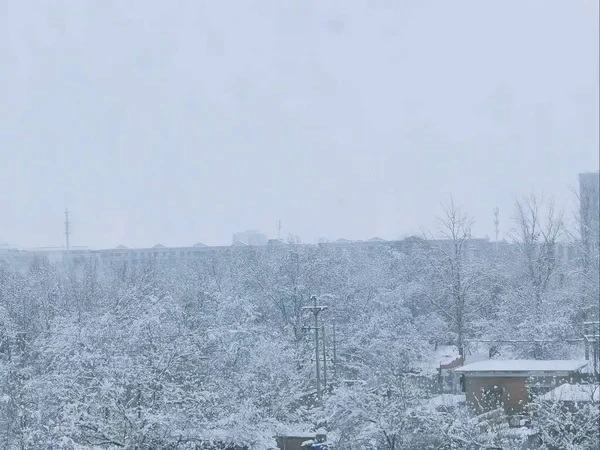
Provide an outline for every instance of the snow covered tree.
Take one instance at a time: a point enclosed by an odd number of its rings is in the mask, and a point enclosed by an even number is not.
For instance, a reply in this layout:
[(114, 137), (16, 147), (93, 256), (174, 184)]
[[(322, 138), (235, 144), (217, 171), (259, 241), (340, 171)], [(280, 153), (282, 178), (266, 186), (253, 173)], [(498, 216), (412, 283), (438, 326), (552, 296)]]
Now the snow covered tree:
[(597, 385), (584, 385), (588, 390), (589, 397), (575, 402), (564, 402), (559, 399), (549, 400), (538, 400), (532, 406), (534, 428), (537, 432), (541, 441), (541, 450), (588, 450), (597, 449), (600, 444), (600, 411), (598, 407)]
[(433, 308), (449, 325), (455, 336), (455, 342), (460, 356), (465, 355), (465, 340), (472, 331), (476, 320), (481, 317), (490, 296), (486, 289), (486, 282), (489, 276), (488, 268), (480, 251), (476, 252), (471, 248), (473, 219), (467, 215), (451, 200), (448, 206), (444, 206), (444, 215), (440, 220), (439, 240), (433, 235), (429, 235), (429, 239), (422, 242), (420, 256), (425, 263), (426, 271), (423, 272), (421, 281), (427, 301)]
[(533, 306), (536, 314), (540, 314), (543, 306), (543, 297), (549, 288), (557, 269), (558, 263), (556, 256), (556, 249), (558, 241), (564, 232), (564, 225), (562, 212), (556, 211), (553, 201), (547, 203), (547, 216), (545, 220), (542, 216), (544, 204), (544, 198), (539, 199), (534, 193), (522, 200), (516, 200), (515, 209), (516, 207), (515, 218), (516, 227), (513, 233), (513, 238), (519, 249), (521, 257), (524, 278), (529, 288)]
[(500, 300), (501, 305), (497, 314), (498, 324), (493, 331), (497, 339), (529, 341), (513, 345), (513, 353), (516, 357), (553, 358), (568, 358), (570, 350), (567, 344), (560, 345), (550, 341), (565, 340), (574, 337), (575, 331), (570, 321), (571, 313), (569, 299), (573, 299), (574, 291), (572, 283), (557, 257), (557, 249), (560, 239), (564, 234), (564, 224), (561, 212), (557, 212), (552, 201), (547, 202), (533, 194), (515, 202), (515, 228), (512, 235), (516, 251), (510, 252), (506, 256), (510, 261), (504, 267), (506, 281)]
[(418, 405), (422, 395), (408, 380), (405, 376), (401, 375), (397, 377), (389, 377), (385, 381), (381, 380), (377, 386), (371, 386), (367, 383), (359, 383), (349, 387), (340, 387), (335, 394), (329, 400), (327, 405), (328, 423), (336, 430), (337, 436), (335, 442), (336, 448), (342, 448), (350, 450), (359, 449), (376, 449), (397, 450), (416, 447), (406, 446), (414, 444), (415, 433), (418, 429), (418, 419), (414, 413), (414, 407)]

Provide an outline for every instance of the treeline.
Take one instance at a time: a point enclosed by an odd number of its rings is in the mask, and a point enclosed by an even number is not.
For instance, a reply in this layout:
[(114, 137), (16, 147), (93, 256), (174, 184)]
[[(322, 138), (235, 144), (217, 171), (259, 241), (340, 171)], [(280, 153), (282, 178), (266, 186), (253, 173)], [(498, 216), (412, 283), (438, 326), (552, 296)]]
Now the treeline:
[[(0, 266), (0, 447), (8, 449), (196, 449), (218, 441), (266, 449), (274, 446), (273, 435), (287, 428), (310, 430), (325, 425), (341, 448), (350, 449), (373, 445), (393, 450), (438, 444), (448, 448), (464, 448), (504, 437), (497, 433), (481, 438), (468, 418), (419, 414), (428, 394), (408, 382), (407, 374), (423, 373), (438, 345), (453, 345), (464, 354), (474, 340), (496, 341), (494, 351), (508, 357), (570, 358), (577, 349), (566, 341), (581, 336), (582, 322), (598, 318), (598, 254), (581, 251), (581, 260), (567, 267), (553, 257), (555, 244), (568, 236), (561, 217), (553, 211), (542, 217), (540, 205), (531, 197), (517, 205), (514, 239), (519, 252), (470, 253), (467, 248), (473, 221), (451, 203), (445, 212), (438, 235), (447, 238), (449, 245), (431, 247), (426, 239), (403, 254), (385, 247), (365, 249), (299, 246), (292, 240), (286, 245), (258, 249), (234, 248), (212, 253), (207, 260), (170, 270), (151, 265), (98, 267), (93, 261), (53, 265), (37, 260), (24, 272)], [(328, 353), (332, 357), (332, 326), (336, 324), (336, 367), (330, 361), (324, 407), (314, 408), (314, 351), (310, 317), (303, 309), (314, 295), (329, 308), (322, 315)], [(416, 442), (414, 429), (429, 430), (418, 435), (433, 441)], [(333, 385), (334, 370), (338, 380), (351, 379), (354, 383)]]

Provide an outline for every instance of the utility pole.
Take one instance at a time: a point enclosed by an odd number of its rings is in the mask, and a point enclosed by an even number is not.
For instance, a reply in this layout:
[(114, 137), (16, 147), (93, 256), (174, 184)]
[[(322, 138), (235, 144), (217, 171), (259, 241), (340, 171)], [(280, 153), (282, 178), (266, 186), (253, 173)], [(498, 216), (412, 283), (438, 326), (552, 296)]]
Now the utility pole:
[(66, 251), (68, 254), (69, 250), (69, 242), (70, 228), (69, 215), (69, 211), (67, 208), (65, 211), (65, 226), (66, 246)]
[(281, 240), (281, 228), (282, 230), (281, 220), (279, 220), (278, 223), (278, 241)]
[(314, 329), (315, 333), (315, 352), (316, 374), (316, 384), (317, 398), (319, 402), (322, 400), (321, 386), (320, 369), (320, 360), (319, 335), (318, 314), (323, 311), (327, 309), (327, 306), (318, 306), (316, 296), (312, 296), (311, 299), (313, 302), (313, 307), (303, 307), (302, 310), (310, 311), (314, 316), (314, 327), (306, 327)]
[(592, 353), (592, 358), (594, 370), (594, 374), (597, 376), (600, 369), (599, 361), (600, 355), (599, 356), (600, 328), (600, 322), (584, 322), (584, 329), (583, 336), (584, 334), (585, 352), (585, 359), (588, 360), (590, 359), (590, 349)]
[(498, 248), (499, 244), (498, 242), (499, 236), (499, 209), (497, 206), (494, 210), (494, 215), (495, 217), (494, 221), (495, 229), (495, 235), (496, 239), (495, 240), (495, 244), (496, 252), (498, 252)]
[(325, 325), (323, 325), (322, 328), (323, 353), (323, 380), (324, 392), (326, 393), (328, 392), (327, 387), (327, 361), (326, 344), (325, 329)]
[(334, 317), (333, 322), (333, 361), (334, 379), (337, 380), (337, 365), (336, 344), (336, 321)]

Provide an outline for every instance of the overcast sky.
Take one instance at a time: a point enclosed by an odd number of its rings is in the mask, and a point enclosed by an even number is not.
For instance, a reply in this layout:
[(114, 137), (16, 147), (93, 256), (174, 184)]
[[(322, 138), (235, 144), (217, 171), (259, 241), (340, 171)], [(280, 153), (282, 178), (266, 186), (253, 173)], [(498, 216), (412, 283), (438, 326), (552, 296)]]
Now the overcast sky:
[(578, 172), (599, 169), (598, 0), (483, 1), (407, 0), (335, 0), (45, 1), (1, 0), (0, 13), (0, 241), (21, 246), (62, 245), (64, 207), (72, 210), (72, 244), (99, 247), (230, 243), (232, 232), (255, 228), (276, 237), (278, 220), (282, 220), (283, 234), (294, 233), (309, 242), (321, 238), (396, 238), (434, 225), (442, 201), (450, 196), (477, 220), (475, 234), (493, 236), (493, 208), (500, 206), (501, 235), (508, 230), (515, 195), (535, 190), (556, 196), (558, 203), (570, 208)]

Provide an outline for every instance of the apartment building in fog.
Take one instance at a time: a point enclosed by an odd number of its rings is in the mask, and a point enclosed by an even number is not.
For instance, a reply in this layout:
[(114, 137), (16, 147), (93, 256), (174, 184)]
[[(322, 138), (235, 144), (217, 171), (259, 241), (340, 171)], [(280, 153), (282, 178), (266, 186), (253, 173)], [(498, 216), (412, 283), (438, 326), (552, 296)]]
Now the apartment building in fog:
[(586, 250), (598, 249), (600, 238), (600, 228), (599, 224), (600, 214), (600, 179), (599, 172), (593, 173), (583, 173), (579, 174), (579, 188), (581, 237)]

